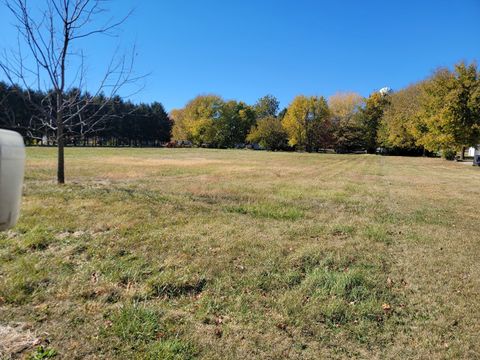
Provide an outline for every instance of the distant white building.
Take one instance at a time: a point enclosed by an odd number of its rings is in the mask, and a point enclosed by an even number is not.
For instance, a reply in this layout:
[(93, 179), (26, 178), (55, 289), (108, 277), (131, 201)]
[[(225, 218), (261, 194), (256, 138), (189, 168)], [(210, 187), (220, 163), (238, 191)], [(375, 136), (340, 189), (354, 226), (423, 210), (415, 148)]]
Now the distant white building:
[(480, 155), (480, 145), (475, 146), (477, 147), (470, 147), (468, 150), (468, 156), (470, 157), (474, 157), (476, 155)]

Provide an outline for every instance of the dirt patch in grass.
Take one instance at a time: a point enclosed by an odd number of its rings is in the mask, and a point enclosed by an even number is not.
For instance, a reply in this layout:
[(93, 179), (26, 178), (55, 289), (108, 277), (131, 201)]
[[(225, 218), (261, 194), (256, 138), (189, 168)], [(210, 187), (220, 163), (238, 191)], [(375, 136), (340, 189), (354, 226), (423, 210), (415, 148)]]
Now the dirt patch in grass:
[(26, 327), (25, 324), (16, 324), (15, 326), (3, 325), (0, 324), (0, 358), (8, 358), (19, 354), (40, 344), (41, 340), (39, 338), (35, 337), (31, 330)]

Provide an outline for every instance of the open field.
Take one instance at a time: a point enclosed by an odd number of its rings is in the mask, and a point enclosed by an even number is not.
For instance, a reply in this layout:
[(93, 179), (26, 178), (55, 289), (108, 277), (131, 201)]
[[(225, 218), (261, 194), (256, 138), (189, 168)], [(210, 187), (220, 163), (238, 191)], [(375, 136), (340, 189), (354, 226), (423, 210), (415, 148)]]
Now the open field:
[[(45, 349), (54, 349), (58, 358), (181, 359), (300, 359), (343, 358), (398, 359), (480, 358), (480, 236), (479, 223), (480, 174), (479, 169), (437, 159), (386, 157), (363, 155), (335, 155), (189, 149), (67, 149), (67, 186), (55, 185), (55, 149), (30, 148), (28, 154), (22, 218), (15, 230), (0, 235), (0, 326), (19, 326), (20, 331), (28, 331), (41, 341)], [(29, 349), (18, 356), (25, 357), (39, 350)]]

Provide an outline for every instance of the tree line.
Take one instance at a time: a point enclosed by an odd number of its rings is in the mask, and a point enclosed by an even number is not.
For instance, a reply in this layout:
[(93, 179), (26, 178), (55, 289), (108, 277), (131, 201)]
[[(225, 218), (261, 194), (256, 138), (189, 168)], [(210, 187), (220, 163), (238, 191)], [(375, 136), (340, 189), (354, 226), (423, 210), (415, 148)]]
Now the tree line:
[[(328, 98), (321, 96), (296, 96), (287, 108), (280, 110), (279, 101), (272, 95), (263, 96), (253, 105), (233, 100), (226, 101), (217, 95), (201, 95), (188, 102), (184, 108), (172, 110), (168, 115), (161, 103), (135, 104), (118, 96), (106, 99), (101, 95), (92, 96), (74, 89), (69, 91), (66, 98), (75, 99), (76, 107), (68, 110), (75, 116), (75, 120), (65, 124), (65, 144), (73, 146), (158, 146), (168, 144), (190, 144), (194, 146), (225, 148), (252, 146), (272, 150), (295, 150), (313, 152), (332, 150), (340, 153), (362, 151), (373, 153), (377, 151), (413, 155), (440, 153), (447, 158), (451, 158), (459, 152), (463, 155), (463, 148), (480, 144), (480, 73), (475, 63), (467, 64), (462, 62), (455, 65), (453, 69), (441, 68), (425, 79), (394, 92), (386, 88), (374, 92), (365, 98), (355, 93), (339, 93)], [(18, 86), (0, 82), (0, 122), (4, 128), (9, 128), (21, 132), (28, 144), (55, 145), (56, 137), (55, 131), (36, 109), (49, 104), (55, 112), (53, 94), (26, 90)]]
[[(64, 133), (65, 145), (74, 146), (159, 146), (170, 141), (173, 123), (161, 103), (155, 102), (148, 104), (141, 103), (137, 104), (123, 100), (119, 95), (108, 99), (103, 95), (92, 96), (87, 93), (80, 93), (76, 88), (69, 91), (66, 97), (74, 100), (75, 107), (67, 107), (65, 117), (73, 116), (72, 120), (65, 124)], [(38, 108), (52, 108), (51, 112), (55, 112), (54, 94), (37, 91), (26, 90), (16, 85), (9, 85), (0, 81), (0, 127), (20, 132), (28, 145), (57, 145), (56, 127), (42, 116), (44, 112), (39, 112)]]
[(174, 140), (191, 143), (196, 146), (228, 148), (241, 147), (247, 144), (258, 144), (265, 149), (276, 150), (298, 150), (312, 152), (332, 149), (338, 152), (366, 151), (372, 153), (377, 151), (413, 155), (440, 153), (447, 158), (452, 158), (459, 150), (463, 157), (464, 148), (480, 144), (480, 76), (476, 63), (468, 64), (461, 62), (452, 69), (443, 68), (436, 71), (428, 78), (395, 92), (387, 88), (376, 91), (366, 98), (354, 93), (339, 93), (327, 99), (322, 96), (297, 96), (286, 109), (280, 111), (279, 102), (274, 96), (268, 95), (261, 98), (252, 106), (243, 102), (227, 101), (216, 95), (201, 95), (190, 101), (184, 108), (173, 110), (170, 114), (174, 122), (172, 134)]

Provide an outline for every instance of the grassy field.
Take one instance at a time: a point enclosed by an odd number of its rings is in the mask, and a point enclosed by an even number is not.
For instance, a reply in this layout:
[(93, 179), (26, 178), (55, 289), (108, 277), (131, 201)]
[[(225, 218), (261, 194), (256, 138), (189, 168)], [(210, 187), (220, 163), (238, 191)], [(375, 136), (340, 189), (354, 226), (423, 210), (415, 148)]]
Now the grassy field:
[[(356, 358), (383, 359), (472, 359), (480, 357), (480, 234), (479, 225), (480, 171), (476, 168), (438, 159), (261, 152), (229, 150), (171, 149), (67, 149), (67, 186), (55, 185), (55, 149), (30, 148), (28, 154), (22, 218), (16, 229), (0, 235), (0, 325), (33, 335), (41, 347), (28, 348), (16, 357), (81, 359), (283, 359)], [(9, 358), (7, 340), (2, 337), (4, 357)]]

